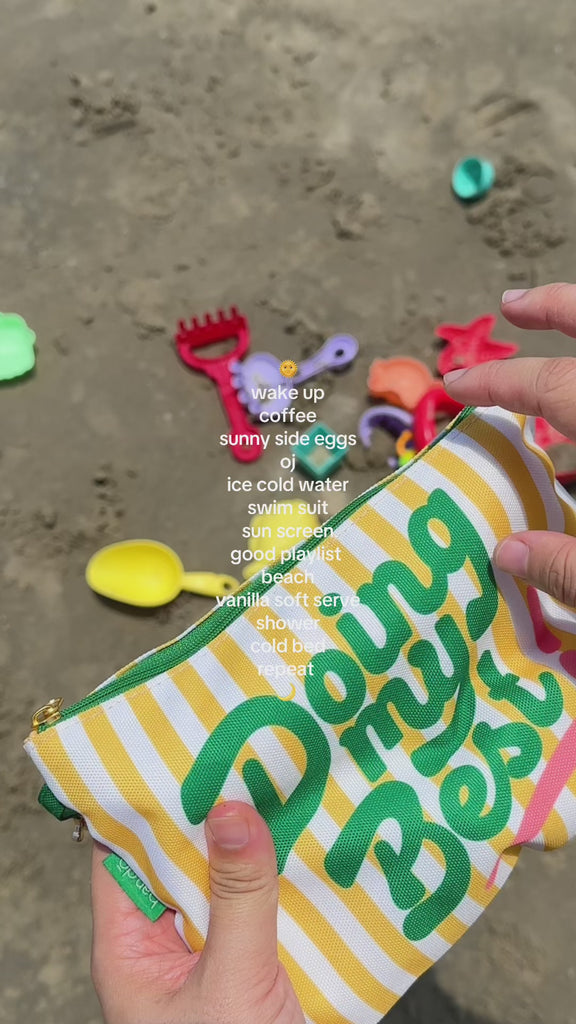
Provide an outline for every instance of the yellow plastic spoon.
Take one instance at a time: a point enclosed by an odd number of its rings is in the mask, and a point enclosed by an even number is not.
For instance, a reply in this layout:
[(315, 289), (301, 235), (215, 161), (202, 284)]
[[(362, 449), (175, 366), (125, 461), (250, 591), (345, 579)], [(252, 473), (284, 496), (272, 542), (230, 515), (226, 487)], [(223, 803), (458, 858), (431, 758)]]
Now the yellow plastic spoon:
[(239, 582), (233, 577), (206, 572), (185, 572), (181, 560), (173, 550), (162, 543), (148, 540), (130, 540), (106, 546), (93, 555), (86, 568), (86, 581), (93, 591), (104, 597), (123, 603), (139, 607), (158, 607), (173, 601), (182, 590), (209, 597), (222, 597), (230, 594), (239, 587)]

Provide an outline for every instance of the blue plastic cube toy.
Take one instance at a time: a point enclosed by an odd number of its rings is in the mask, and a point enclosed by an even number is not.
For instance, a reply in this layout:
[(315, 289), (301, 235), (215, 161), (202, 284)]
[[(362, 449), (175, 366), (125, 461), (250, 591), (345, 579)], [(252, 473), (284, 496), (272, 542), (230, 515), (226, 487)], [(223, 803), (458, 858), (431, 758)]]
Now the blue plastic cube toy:
[[(292, 450), (300, 466), (312, 477), (319, 480), (324, 480), (338, 468), (346, 457), (348, 447), (342, 448), (336, 446), (336, 434), (319, 421), (302, 436), (310, 439), (307, 443), (302, 440), (300, 444), (293, 447)], [(329, 447), (326, 446), (326, 439), (329, 439)]]

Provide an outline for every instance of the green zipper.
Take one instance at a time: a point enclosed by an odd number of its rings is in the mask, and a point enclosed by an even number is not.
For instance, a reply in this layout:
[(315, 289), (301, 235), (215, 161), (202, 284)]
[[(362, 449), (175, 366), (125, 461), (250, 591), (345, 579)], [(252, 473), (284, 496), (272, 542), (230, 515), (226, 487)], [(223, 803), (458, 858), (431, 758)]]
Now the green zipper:
[[(223, 605), (214, 609), (206, 618), (178, 639), (158, 650), (119, 677), (63, 710), (55, 721), (42, 724), (38, 728), (39, 734), (59, 723), (152, 679), (157, 675), (169, 671), (210, 643), (246, 610), (247, 605)], [(358, 509), (405, 472), (441, 441), (450, 432), (475, 410), (467, 406), (434, 440), (428, 447), (422, 450), (408, 463), (360, 495), (328, 521), (325, 526), (336, 529)], [(241, 594), (261, 596), (274, 586), (274, 582), (263, 584), (259, 574), (253, 581), (249, 581), (235, 593), (235, 597)], [(266, 571), (289, 573), (301, 560), (294, 556), (288, 563), (271, 565)], [(309, 539), (298, 546), (297, 550), (311, 552), (324, 540), (320, 537)]]

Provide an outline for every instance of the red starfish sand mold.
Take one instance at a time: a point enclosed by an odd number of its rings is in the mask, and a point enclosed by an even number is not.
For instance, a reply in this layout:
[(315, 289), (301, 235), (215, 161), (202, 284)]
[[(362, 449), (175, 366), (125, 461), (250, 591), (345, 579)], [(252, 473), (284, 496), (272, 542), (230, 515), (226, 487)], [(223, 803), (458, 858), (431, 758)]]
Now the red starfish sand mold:
[(518, 352), (519, 346), (513, 343), (497, 341), (490, 336), (496, 322), (496, 317), (489, 315), (480, 317), (468, 324), (441, 324), (435, 331), (435, 335), (448, 343), (439, 354), (437, 366), (439, 374), (443, 376), (450, 371), (471, 366), (492, 360), (508, 358)]

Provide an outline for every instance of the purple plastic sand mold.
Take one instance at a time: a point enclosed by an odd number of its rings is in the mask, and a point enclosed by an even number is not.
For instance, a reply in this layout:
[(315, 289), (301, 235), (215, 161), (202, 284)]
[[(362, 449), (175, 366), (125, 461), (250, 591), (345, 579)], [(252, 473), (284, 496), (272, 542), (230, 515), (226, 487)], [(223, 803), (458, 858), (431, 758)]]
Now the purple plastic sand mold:
[(291, 383), (298, 385), (326, 370), (339, 370), (350, 364), (357, 355), (359, 348), (359, 343), (355, 338), (349, 335), (342, 334), (330, 337), (319, 350), (316, 354), (305, 360), (300, 364), (296, 375)]
[(231, 364), (232, 382), (238, 393), (239, 399), (248, 409), (253, 416), (258, 417), (263, 411), (281, 413), (291, 405), (291, 399), (283, 397), (263, 397), (253, 394), (258, 390), (272, 390), (282, 386), (287, 390), (301, 384), (325, 370), (333, 370), (340, 369), (349, 364), (356, 356), (359, 348), (357, 340), (350, 335), (335, 335), (326, 341), (317, 353), (300, 364), (297, 375), (291, 379), (284, 377), (280, 372), (281, 361), (269, 353), (255, 353), (249, 356), (242, 362), (236, 361)]
[(412, 429), (413, 423), (413, 417), (411, 413), (390, 405), (380, 405), (369, 408), (361, 417), (358, 427), (358, 433), (364, 447), (370, 448), (373, 430), (376, 425), (381, 426), (396, 439), (406, 430)]
[(265, 391), (276, 388), (280, 385), (291, 385), (292, 382), (283, 377), (279, 371), (280, 361), (270, 353), (253, 353), (243, 362), (235, 361), (231, 366), (233, 386), (237, 389), (239, 399), (248, 409), (252, 415), (259, 416), (262, 411), (271, 412), (283, 412), (290, 404), (290, 400), (283, 397), (270, 398), (257, 396), (253, 393), (258, 390)]

